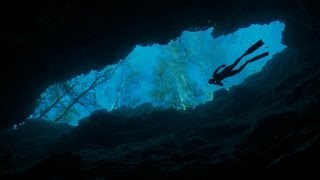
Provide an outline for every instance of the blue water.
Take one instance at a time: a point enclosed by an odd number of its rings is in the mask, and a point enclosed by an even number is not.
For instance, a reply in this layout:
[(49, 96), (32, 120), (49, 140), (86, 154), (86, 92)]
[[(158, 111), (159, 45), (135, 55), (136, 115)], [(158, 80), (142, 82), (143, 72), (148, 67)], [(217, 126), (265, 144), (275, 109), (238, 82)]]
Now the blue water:
[(150, 46), (141, 46), (137, 45), (131, 53), (117, 64), (110, 65), (106, 67), (101, 71), (92, 70), (89, 74), (82, 74), (68, 81), (52, 85), (44, 91), (38, 101), (38, 105), (29, 119), (41, 118), (51, 121), (67, 122), (72, 125), (78, 125), (78, 120), (89, 115), (95, 110), (104, 109), (109, 111), (114, 110), (122, 106), (135, 107), (141, 104), (148, 102), (157, 107), (166, 108), (172, 107), (178, 109), (183, 109), (192, 108), (213, 99), (213, 92), (221, 87), (208, 84), (208, 79), (211, 78), (213, 71), (222, 64), (232, 64), (234, 60), (244, 53), (245, 50), (258, 40), (261, 39), (265, 42), (264, 46), (250, 56), (244, 58), (242, 63), (239, 63), (238, 68), (246, 59), (266, 51), (270, 51), (270, 56), (252, 63), (247, 66), (242, 72), (233, 77), (223, 80), (224, 88), (229, 88), (234, 85), (240, 84), (246, 77), (261, 70), (267, 61), (271, 59), (273, 55), (282, 51), (286, 46), (281, 44), (282, 36), (285, 26), (283, 23), (276, 21), (269, 24), (261, 25), (252, 25), (249, 27), (240, 29), (232, 34), (215, 38), (211, 35), (213, 28), (202, 31), (191, 32), (189, 31), (183, 31), (181, 36), (166, 45), (155, 44)]

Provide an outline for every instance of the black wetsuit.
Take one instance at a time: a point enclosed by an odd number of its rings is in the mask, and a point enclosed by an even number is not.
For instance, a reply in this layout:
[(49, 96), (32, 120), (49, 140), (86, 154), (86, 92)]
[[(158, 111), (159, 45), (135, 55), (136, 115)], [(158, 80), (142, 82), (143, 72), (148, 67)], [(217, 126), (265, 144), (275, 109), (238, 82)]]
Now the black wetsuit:
[[(232, 64), (228, 66), (224, 65), (219, 66), (214, 72), (213, 74), (213, 78), (208, 80), (209, 84), (215, 84), (221, 86), (223, 86), (223, 83), (221, 81), (226, 78), (233, 76), (236, 74), (240, 73), (246, 66), (248, 64), (255, 61), (260, 59), (269, 55), (269, 52), (265, 52), (252, 58), (249, 60), (248, 60), (239, 68), (235, 70), (233, 70), (241, 60), (244, 57), (249, 54), (250, 54), (262, 46), (265, 43), (261, 40), (259, 40), (253, 45), (240, 57)], [(222, 68), (224, 68), (221, 72), (217, 72)]]

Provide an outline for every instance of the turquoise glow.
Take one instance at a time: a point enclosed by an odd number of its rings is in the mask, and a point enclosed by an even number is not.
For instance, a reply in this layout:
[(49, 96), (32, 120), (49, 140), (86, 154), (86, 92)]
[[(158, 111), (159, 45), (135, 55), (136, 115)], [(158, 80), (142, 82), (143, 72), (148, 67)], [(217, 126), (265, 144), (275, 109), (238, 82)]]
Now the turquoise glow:
[[(260, 71), (267, 61), (271, 59), (274, 54), (282, 51), (287, 46), (281, 45), (282, 36), (285, 26), (283, 23), (276, 21), (269, 24), (263, 25), (251, 25), (250, 27), (241, 29), (229, 35), (219, 37), (215, 39), (211, 35), (213, 28), (197, 32), (184, 31), (180, 37), (166, 45), (155, 44), (150, 46), (141, 46), (137, 45), (131, 53), (124, 60), (120, 60), (118, 64), (110, 65), (106, 67), (101, 71), (97, 71), (93, 70), (89, 73), (80, 75), (68, 81), (52, 85), (42, 94), (38, 101), (39, 103), (33, 114), (29, 117), (30, 119), (41, 118), (51, 121), (67, 122), (73, 125), (77, 125), (78, 120), (89, 115), (95, 110), (104, 109), (110, 111), (118, 108), (122, 106), (135, 107), (144, 103), (149, 102), (154, 106), (164, 108), (172, 107), (178, 109), (192, 108), (202, 103), (204, 103), (212, 99), (213, 92), (221, 87), (210, 85), (207, 82), (216, 68), (222, 64), (231, 64), (238, 57), (251, 45), (261, 38), (266, 44), (256, 52), (249, 56), (243, 59), (243, 61), (251, 57), (267, 50), (270, 52), (270, 56), (250, 64), (239, 74), (223, 81), (225, 88), (229, 88), (234, 85), (241, 83), (246, 77), (256, 72)], [(238, 66), (242, 65), (241, 61)]]

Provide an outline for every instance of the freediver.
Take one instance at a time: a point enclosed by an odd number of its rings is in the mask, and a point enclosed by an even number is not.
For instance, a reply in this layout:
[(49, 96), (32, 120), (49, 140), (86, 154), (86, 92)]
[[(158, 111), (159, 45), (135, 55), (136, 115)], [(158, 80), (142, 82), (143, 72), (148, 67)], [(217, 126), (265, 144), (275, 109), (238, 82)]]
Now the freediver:
[[(239, 68), (235, 70), (233, 70), (238, 63), (239, 63), (242, 58), (252, 53), (262, 46), (264, 43), (261, 39), (258, 41), (249, 48), (247, 50), (244, 54), (237, 59), (236, 59), (234, 63), (228, 66), (227, 66), (224, 64), (219, 67), (215, 70), (213, 74), (213, 78), (208, 80), (208, 83), (211, 84), (215, 84), (221, 86), (223, 86), (223, 83), (221, 81), (227, 78), (235, 75), (239, 73), (250, 63), (260, 59), (269, 55), (269, 52), (265, 52), (252, 58), (248, 60)], [(224, 68), (221, 72), (217, 72), (222, 68)]]

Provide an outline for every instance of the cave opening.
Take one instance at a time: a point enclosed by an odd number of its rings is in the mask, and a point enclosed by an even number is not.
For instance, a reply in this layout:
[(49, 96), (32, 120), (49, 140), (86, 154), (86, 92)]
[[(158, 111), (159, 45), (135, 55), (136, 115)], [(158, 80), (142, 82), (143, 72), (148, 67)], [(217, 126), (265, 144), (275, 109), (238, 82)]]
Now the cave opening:
[[(224, 80), (224, 88), (228, 89), (232, 86), (239, 84), (247, 77), (261, 70), (268, 60), (272, 59), (273, 55), (282, 51), (286, 46), (281, 43), (282, 39), (282, 34), (285, 28), (285, 24), (278, 21), (274, 21), (270, 23), (262, 25), (254, 24), (248, 27), (240, 29), (233, 33), (215, 38), (213, 38), (214, 29), (210, 28), (202, 31), (183, 31), (180, 37), (170, 41), (167, 45), (163, 45), (155, 44), (147, 46), (141, 46), (137, 45), (134, 49), (125, 59), (121, 60), (116, 64), (109, 65), (100, 71), (94, 70), (86, 74), (82, 74), (67, 81), (52, 85), (45, 90), (37, 101), (37, 106), (28, 119), (43, 119), (56, 122), (67, 122), (68, 124), (76, 126), (79, 120), (89, 115), (96, 110), (104, 109), (111, 111), (124, 107), (133, 108), (143, 104), (148, 103), (154, 107), (165, 109), (170, 107), (183, 110), (196, 107), (197, 105), (205, 103), (213, 99), (213, 92), (222, 87), (209, 85), (207, 80), (211, 77), (213, 71), (222, 64), (232, 64), (234, 60), (240, 56), (247, 48), (259, 39), (263, 39), (265, 46), (253, 54), (248, 56), (244, 61), (266, 50), (270, 52), (269, 56), (260, 60), (250, 64), (239, 74)], [(241, 62), (236, 68), (242, 64)]]

